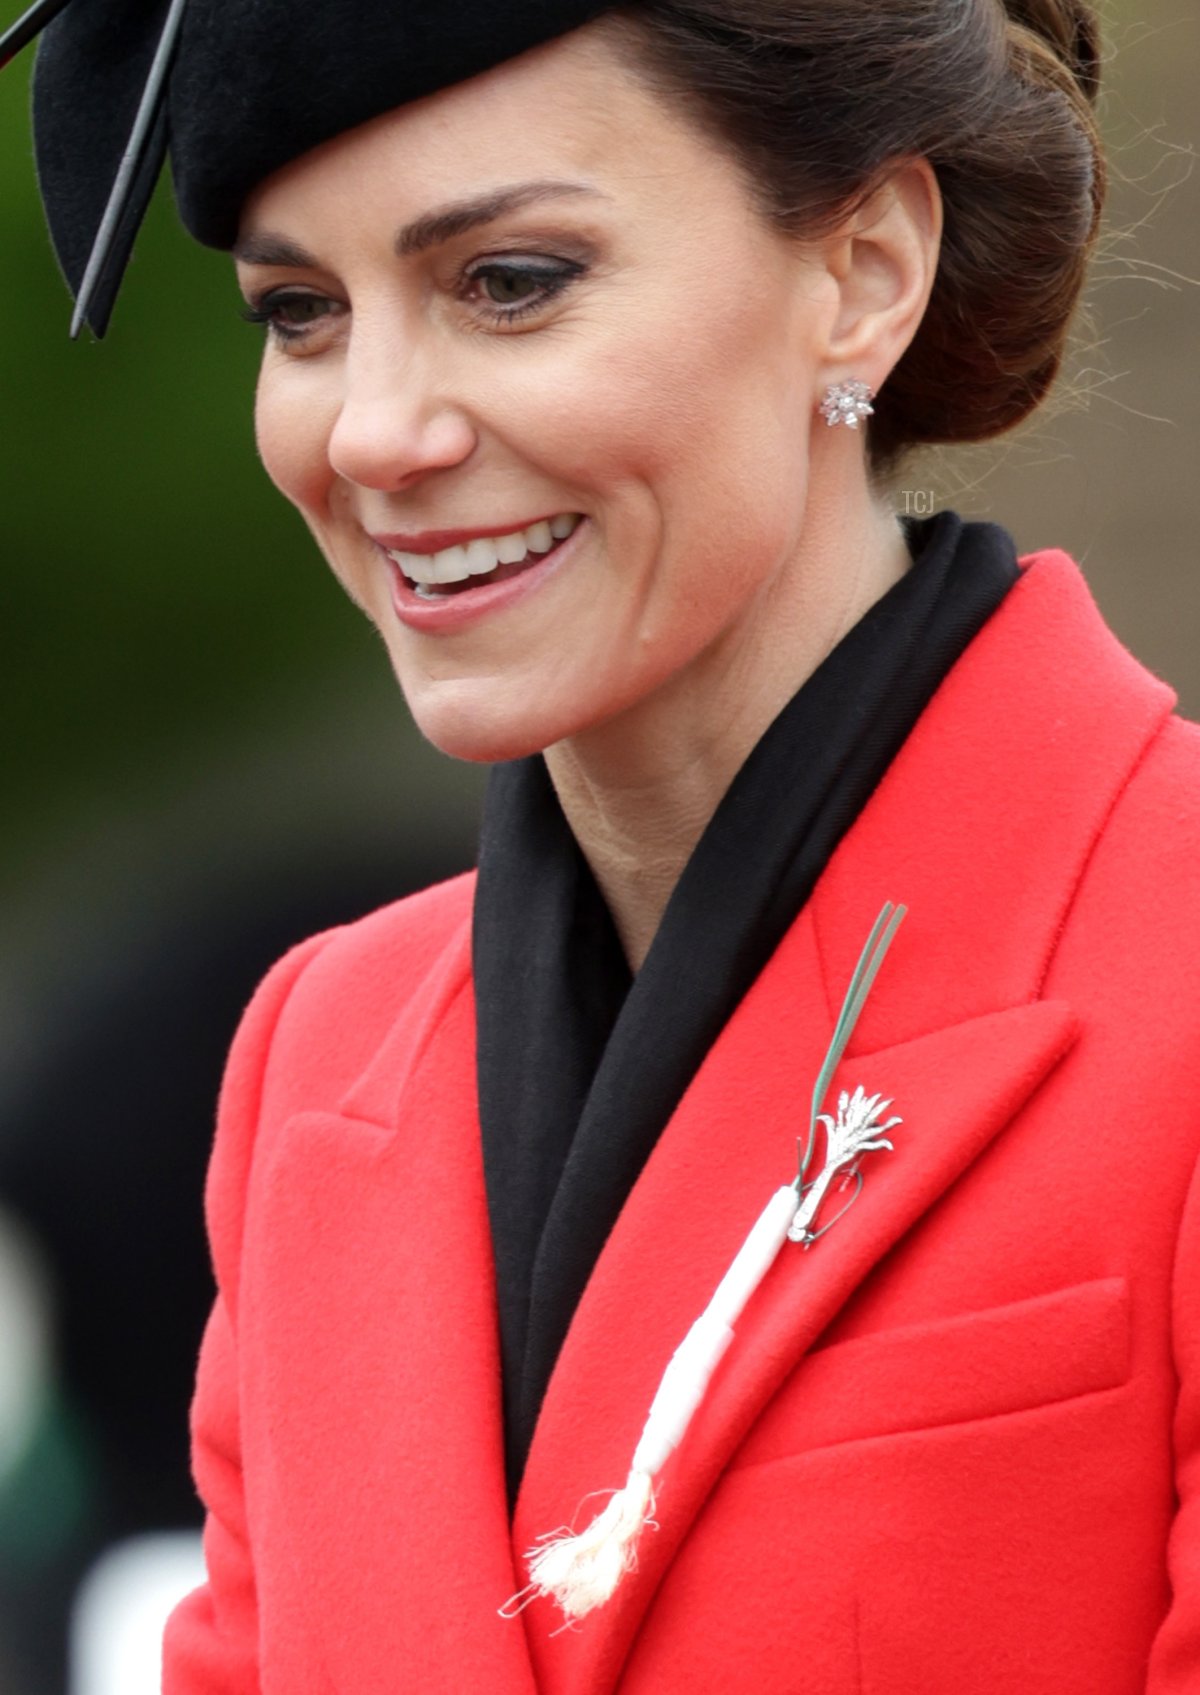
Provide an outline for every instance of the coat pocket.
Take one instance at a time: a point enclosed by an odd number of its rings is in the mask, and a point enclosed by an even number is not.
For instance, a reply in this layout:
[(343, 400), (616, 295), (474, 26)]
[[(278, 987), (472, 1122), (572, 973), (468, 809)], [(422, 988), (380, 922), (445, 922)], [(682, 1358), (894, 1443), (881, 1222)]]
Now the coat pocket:
[(806, 1356), (756, 1423), (732, 1463), (737, 1469), (836, 1444), (930, 1429), (1038, 1408), (1118, 1386), (1127, 1380), (1130, 1367), (1130, 1302), (1126, 1279), (1110, 1278), (1073, 1286), (1000, 1307), (842, 1341)]

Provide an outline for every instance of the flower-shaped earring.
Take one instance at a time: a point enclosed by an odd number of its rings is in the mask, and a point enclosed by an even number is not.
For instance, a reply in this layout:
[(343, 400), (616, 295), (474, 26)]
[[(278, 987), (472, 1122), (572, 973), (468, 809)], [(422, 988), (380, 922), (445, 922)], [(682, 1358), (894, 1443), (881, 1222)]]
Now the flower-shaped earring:
[(843, 382), (828, 384), (819, 409), (829, 428), (843, 423), (852, 429), (858, 430), (860, 420), (873, 414), (872, 391), (866, 383), (858, 379), (850, 378)]

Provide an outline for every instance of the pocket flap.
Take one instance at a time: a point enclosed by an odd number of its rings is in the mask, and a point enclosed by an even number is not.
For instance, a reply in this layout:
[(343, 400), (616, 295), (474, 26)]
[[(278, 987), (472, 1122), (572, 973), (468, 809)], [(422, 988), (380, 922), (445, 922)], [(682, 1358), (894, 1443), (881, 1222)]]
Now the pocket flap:
[(1129, 1376), (1129, 1291), (1125, 1278), (1111, 1278), (1074, 1286), (1000, 1307), (847, 1340), (810, 1353), (799, 1365), (751, 1431), (733, 1463), (738, 1467), (762, 1463), (819, 1447), (996, 1416), (1062, 1401), (1119, 1385)]

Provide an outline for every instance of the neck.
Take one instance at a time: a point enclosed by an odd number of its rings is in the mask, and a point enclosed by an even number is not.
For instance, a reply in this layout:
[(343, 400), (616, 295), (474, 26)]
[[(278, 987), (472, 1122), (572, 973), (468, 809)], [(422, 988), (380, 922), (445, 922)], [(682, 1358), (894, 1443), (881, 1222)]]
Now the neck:
[[(545, 750), (547, 763), (562, 808), (609, 906), (632, 970), (640, 969), (679, 876), (734, 777), (771, 722), (844, 635), (902, 574), (910, 561), (903, 536), (892, 514), (869, 500), (841, 504), (835, 523), (813, 518), (793, 555), (764, 583), (736, 625), (665, 686), (621, 715)], [(861, 515), (853, 527), (843, 517), (848, 507)]]

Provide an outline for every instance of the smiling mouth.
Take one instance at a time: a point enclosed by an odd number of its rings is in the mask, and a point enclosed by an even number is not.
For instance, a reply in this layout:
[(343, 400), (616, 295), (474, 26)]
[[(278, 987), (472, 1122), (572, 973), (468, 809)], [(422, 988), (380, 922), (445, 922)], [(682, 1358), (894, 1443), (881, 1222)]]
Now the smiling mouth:
[(580, 514), (560, 514), (548, 520), (541, 520), (521, 530), (494, 537), (482, 537), (432, 553), (415, 553), (389, 548), (385, 550), (418, 598), (431, 600), (459, 594), (481, 586), (502, 582), (543, 559), (572, 534), (582, 520)]

